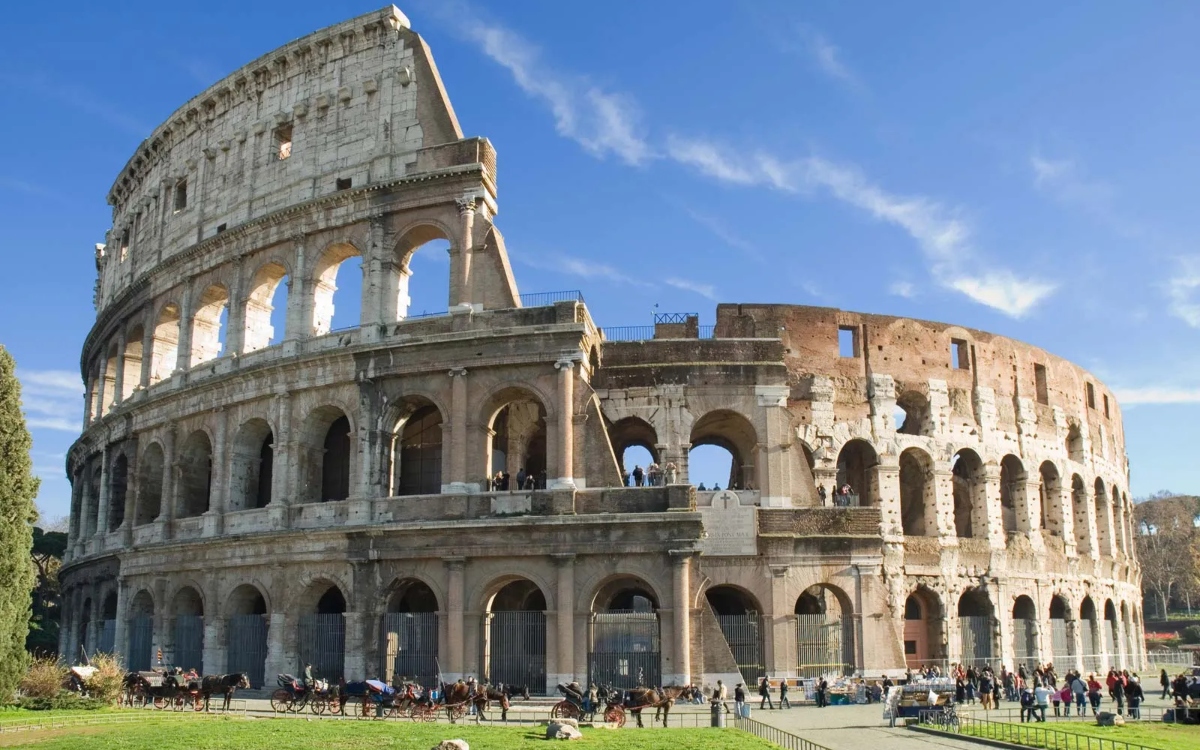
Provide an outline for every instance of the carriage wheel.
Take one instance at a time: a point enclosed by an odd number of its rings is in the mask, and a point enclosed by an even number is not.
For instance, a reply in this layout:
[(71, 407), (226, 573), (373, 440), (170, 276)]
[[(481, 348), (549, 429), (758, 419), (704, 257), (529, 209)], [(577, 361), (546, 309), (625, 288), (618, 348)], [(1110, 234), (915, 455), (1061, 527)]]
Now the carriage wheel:
[(386, 719), (397, 718), (405, 714), (400, 705), (393, 702), (391, 705), (387, 706), (383, 718)]
[(561, 700), (551, 708), (551, 718), (561, 718), (578, 719), (580, 716), (580, 710), (573, 704), (566, 700)]
[(293, 712), (302, 712), (308, 704), (310, 700), (310, 695), (306, 692), (292, 699), (294, 701), (288, 705), (288, 711)]
[(359, 709), (356, 718), (361, 719), (371, 719), (373, 714), (373, 702), (369, 694), (364, 694), (361, 699)]
[(281, 688), (272, 693), (270, 699), (270, 704), (273, 711), (277, 713), (284, 713), (290, 710), (292, 699), (292, 695), (288, 690)]
[(623, 727), (626, 721), (626, 715), (624, 709), (619, 706), (611, 706), (604, 712), (604, 718), (606, 722), (614, 724), (618, 727)]
[(152, 704), (154, 708), (160, 710), (164, 709), (167, 705), (168, 701), (164, 696), (160, 695), (154, 695), (152, 699)]
[(315, 695), (309, 703), (308, 708), (315, 715), (320, 715), (324, 714), (327, 708), (327, 701), (323, 698)]
[(414, 721), (428, 722), (432, 722), (436, 721), (437, 715), (437, 709), (432, 705), (420, 704), (414, 711), (413, 717)]
[(193, 710), (198, 712), (204, 709), (204, 701), (203, 696), (199, 695), (192, 695)]
[(467, 710), (467, 704), (464, 703), (448, 706), (447, 707), (447, 713), (451, 723), (454, 723), (465, 715)]

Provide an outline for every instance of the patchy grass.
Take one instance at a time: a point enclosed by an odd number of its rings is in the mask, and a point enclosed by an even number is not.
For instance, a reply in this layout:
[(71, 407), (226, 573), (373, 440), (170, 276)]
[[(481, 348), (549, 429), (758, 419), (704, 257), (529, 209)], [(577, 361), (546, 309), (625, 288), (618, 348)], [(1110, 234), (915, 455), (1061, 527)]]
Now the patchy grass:
[[(95, 726), (82, 726), (0, 736), (0, 747), (34, 747), (45, 750), (158, 750), (168, 747), (180, 747), (192, 750), (376, 750), (391, 748), (425, 750), (450, 737), (465, 739), (472, 748), (491, 750), (526, 750), (530, 748), (545, 748), (544, 727), (477, 727), (440, 724), (416, 724), (405, 721), (342, 721), (290, 719), (252, 719), (221, 717), (168, 716), (149, 714), (143, 720), (112, 725), (99, 732)], [(655, 750), (666, 747), (676, 750), (772, 750), (776, 746), (737, 729), (584, 729), (581, 745), (593, 750)]]
[[(1074, 736), (1101, 738), (1119, 743), (1127, 743), (1162, 750), (1197, 750), (1200, 746), (1200, 726), (1190, 726), (1152, 722), (1133, 722), (1120, 727), (1100, 727), (1094, 723), (1048, 724), (1031, 723), (1019, 724), (996, 722), (981, 724), (965, 721), (960, 733), (975, 736), (1001, 740), (1031, 747), (1053, 749), (1064, 747), (1063, 734), (1071, 735), (1068, 747), (1075, 747)], [(1055, 735), (1053, 730), (1064, 733)], [(1081, 740), (1081, 748), (1087, 740)]]

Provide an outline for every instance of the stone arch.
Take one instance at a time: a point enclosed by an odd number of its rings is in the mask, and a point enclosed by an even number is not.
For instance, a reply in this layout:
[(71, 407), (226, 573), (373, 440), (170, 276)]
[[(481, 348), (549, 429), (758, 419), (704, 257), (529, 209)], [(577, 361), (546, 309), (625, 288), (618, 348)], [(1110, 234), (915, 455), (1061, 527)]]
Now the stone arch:
[(1104, 652), (1107, 656), (1109, 668), (1115, 668), (1119, 666), (1118, 661), (1120, 657), (1118, 649), (1120, 642), (1116, 608), (1112, 599), (1108, 598), (1104, 602), (1103, 615), (1104, 622), (1102, 632), (1102, 637), (1104, 645)]
[(252, 687), (259, 688), (264, 685), (269, 617), (271, 610), (268, 598), (264, 589), (255, 583), (248, 583), (237, 585), (227, 597), (224, 609), (226, 615), (226, 631), (227, 671), (231, 673), (244, 673)]
[(399, 496), (441, 493), (443, 484), (444, 434), (444, 412), (437, 403), (425, 396), (410, 395), (403, 398), (390, 412), (389, 479), (388, 496)]
[(148, 589), (139, 589), (131, 599), (128, 608), (128, 615), (131, 617), (152, 617), (155, 613), (155, 604), (153, 595)]
[(1006, 454), (1001, 461), (1000, 491), (1001, 511), (1003, 528), (1006, 533), (1013, 533), (1019, 530), (1019, 516), (1026, 511), (1026, 489), (1027, 475), (1022, 461), (1016, 456), (1012, 454)]
[(300, 452), (301, 465), (300, 475), (304, 480), (304, 499), (308, 502), (339, 501), (349, 498), (356, 445), (356, 435), (354, 426), (346, 410), (337, 405), (329, 404), (313, 409), (305, 420), (303, 448)]
[(344, 676), (346, 623), (345, 615), (349, 608), (346, 593), (338, 582), (326, 577), (318, 577), (311, 580), (296, 597), (294, 610), (299, 614), (297, 637), (297, 652), (299, 670), (311, 664), (317, 677), (332, 680), (341, 680)]
[(727, 409), (717, 409), (706, 413), (693, 423), (690, 436), (691, 449), (706, 445), (713, 445), (728, 451), (731, 457), (730, 475), (726, 485), (726, 489), (752, 489), (758, 486), (755, 462), (758, 443), (756, 431), (750, 420), (738, 412)]
[(204, 621), (207, 608), (201, 588), (193, 582), (187, 582), (177, 588), (171, 597), (168, 613), (171, 621), (169, 647), (163, 650), (171, 654), (170, 664), (186, 669), (194, 669), (203, 675)]
[(661, 463), (661, 458), (658, 446), (658, 438), (656, 430), (650, 423), (638, 416), (628, 416), (608, 425), (608, 434), (616, 457), (624, 473), (632, 472), (632, 467), (624, 467), (624, 455), (627, 449), (634, 447), (644, 448), (650, 455), (652, 462)]
[(907, 667), (911, 669), (918, 669), (932, 662), (943, 661), (946, 657), (944, 639), (945, 613), (941, 597), (931, 587), (921, 584), (914, 588), (906, 598), (904, 608), (903, 648)]
[(1113, 549), (1113, 514), (1105, 484), (1101, 478), (1097, 477), (1094, 482), (1093, 508), (1096, 520), (1097, 542), (1098, 551), (1102, 554), (1111, 556)]
[(211, 439), (204, 429), (193, 431), (181, 445), (179, 459), (179, 484), (177, 492), (179, 500), (176, 517), (180, 519), (199, 516), (207, 512), (210, 507), (213, 456)]
[(195, 366), (217, 358), (223, 354), (225, 320), (230, 299), (228, 291), (224, 285), (212, 284), (202, 291), (197, 301), (191, 324), (191, 351), (190, 366)]
[(934, 429), (930, 403), (927, 396), (919, 391), (910, 390), (900, 393), (896, 400), (897, 417), (902, 417), (902, 421), (898, 420), (896, 424), (896, 432), (900, 434), (932, 436)]
[(797, 669), (800, 676), (814, 678), (829, 674), (840, 676), (853, 673), (856, 665), (853, 607), (850, 597), (840, 587), (823, 582), (807, 587), (797, 598), (794, 606), (797, 648)]
[(879, 492), (877, 476), (875, 469), (879, 462), (878, 456), (873, 446), (866, 439), (856, 438), (845, 442), (838, 453), (836, 483), (839, 490), (849, 484), (851, 497), (856, 498), (859, 506), (875, 506), (879, 504)]
[(111, 532), (121, 527), (125, 521), (125, 510), (127, 494), (129, 483), (129, 460), (124, 451), (120, 451), (112, 461), (109, 473), (109, 506), (107, 519), (108, 525), (106, 531)]
[(523, 468), (536, 487), (544, 488), (549, 469), (547, 455), (547, 426), (552, 418), (547, 404), (551, 402), (536, 389), (528, 385), (504, 384), (485, 397), (480, 423), (487, 427), (486, 458), (487, 478), (492, 480), (497, 472), (508, 474), (513, 483)]
[(265, 588), (254, 582), (248, 582), (237, 585), (226, 598), (225, 611), (229, 616), (266, 615), (271, 613), (270, 600)]
[(1032, 672), (1039, 662), (1039, 652), (1037, 640), (1037, 610), (1035, 602), (1030, 596), (1020, 595), (1015, 598), (1012, 611), (1012, 630), (1014, 661), (1016, 665), (1023, 665)]
[(389, 679), (401, 682), (414, 679), (421, 684), (429, 684), (437, 679), (439, 648), (439, 601), (433, 587), (420, 578), (410, 576), (394, 580), (386, 591), (386, 608), (382, 618), (380, 650), (382, 674)]
[(1051, 461), (1043, 461), (1039, 467), (1039, 491), (1041, 503), (1041, 527), (1055, 537), (1063, 537), (1063, 526), (1066, 516), (1062, 501), (1061, 480), (1057, 466)]
[(1121, 644), (1122, 656), (1122, 666), (1126, 668), (1132, 668), (1136, 665), (1137, 645), (1137, 637), (1130, 614), (1130, 610), (1127, 602), (1120, 601), (1120, 620), (1125, 636)]
[(271, 323), (272, 314), (275, 308), (275, 295), (282, 285), (285, 295), (284, 300), (285, 304), (290, 291), (290, 271), (281, 260), (271, 260), (260, 266), (251, 278), (249, 292), (245, 300), (244, 327), (242, 346), (243, 354), (269, 347), (276, 338), (276, 333)]
[(744, 682), (748, 685), (754, 684), (760, 675), (765, 674), (764, 643), (767, 623), (763, 617), (764, 610), (757, 597), (747, 589), (733, 584), (723, 583), (706, 587), (702, 592), (708, 606), (715, 615), (730, 653), (740, 672)]
[(138, 526), (151, 523), (159, 517), (161, 510), (162, 495), (164, 478), (164, 455), (161, 445), (157, 442), (152, 442), (143, 451), (138, 463), (138, 478), (134, 525)]
[(988, 528), (987, 519), (987, 504), (984, 465), (978, 454), (973, 449), (965, 448), (955, 453), (952, 462), (954, 509), (954, 522), (957, 536), (961, 538), (986, 537)]
[(143, 340), (145, 336), (145, 331), (143, 325), (139, 323), (131, 327), (126, 334), (125, 345), (122, 355), (122, 400), (127, 400), (140, 387), (143, 358)]
[(961, 664), (978, 667), (989, 665), (995, 653), (994, 637), (996, 626), (995, 610), (987, 591), (981, 587), (973, 587), (967, 589), (960, 595), (957, 606), (960, 635), (961, 655)]
[(115, 389), (117, 372), (119, 367), (120, 353), (115, 340), (109, 346), (102, 366), (100, 383), (101, 389), (100, 409), (95, 416), (99, 418), (110, 412), (116, 403)]
[[(403, 320), (408, 316), (411, 303), (410, 284), (412, 273), (410, 262), (412, 257), (417, 250), (428, 243), (443, 240), (450, 244), (455, 234), (439, 223), (428, 219), (421, 219), (408, 225), (400, 232), (392, 253), (391, 272), (388, 277), (386, 293), (387, 306), (394, 308), (390, 320)], [(451, 300), (449, 274), (447, 273), (445, 299)]]
[(1085, 459), (1084, 443), (1081, 428), (1078, 422), (1073, 421), (1069, 423), (1067, 435), (1065, 439), (1065, 449), (1069, 460), (1080, 464), (1084, 463)]
[(1121, 492), (1115, 483), (1110, 486), (1111, 497), (1110, 504), (1113, 520), (1113, 527), (1114, 547), (1123, 557), (1129, 554), (1127, 533), (1128, 529), (1128, 511), (1122, 500)]
[(486, 581), (472, 588), (467, 597), (475, 611), (487, 613), (491, 611), (492, 603), (498, 593), (509, 584), (515, 581), (528, 580), (542, 593), (546, 603), (546, 609), (552, 612), (556, 607), (554, 582), (548, 580), (538, 571), (527, 569), (523, 570), (515, 566), (497, 571)]
[(1075, 536), (1077, 548), (1080, 553), (1087, 553), (1092, 551), (1091, 533), (1088, 522), (1088, 506), (1090, 501), (1084, 480), (1079, 474), (1073, 474), (1071, 481), (1071, 498), (1074, 515)]
[(146, 589), (138, 589), (131, 598), (125, 612), (120, 615), (125, 618), (127, 641), (122, 645), (127, 668), (133, 671), (148, 670), (152, 663), (152, 655), (154, 632), (155, 603), (153, 595)]
[(436, 593), (431, 585), (420, 578), (409, 576), (395, 579), (387, 588), (386, 611), (390, 613), (435, 613), (440, 611), (439, 601)]
[(240, 426), (232, 444), (231, 469), (231, 487), (230, 510), (243, 510), (266, 507), (272, 500), (274, 433), (268, 421), (260, 416), (248, 420)]
[(161, 307), (155, 319), (153, 336), (151, 342), (151, 364), (150, 383), (154, 384), (168, 378), (176, 368), (178, 357), (178, 345), (181, 321), (180, 306), (173, 302), (168, 302)]
[(547, 597), (543, 588), (530, 577), (508, 575), (495, 579), (487, 585), (484, 608), (486, 625), (482, 630), (484, 662), (488, 679), (492, 682), (529, 687), (532, 691), (542, 693), (546, 687), (546, 625)]
[(661, 666), (662, 662), (660, 604), (659, 595), (645, 578), (628, 574), (615, 574), (604, 579), (587, 600), (590, 613), (588, 652), (588, 684), (609, 684), (621, 690), (641, 685), (657, 685), (662, 683)]
[(934, 480), (934, 465), (932, 457), (920, 448), (907, 448), (901, 454), (899, 460), (899, 475), (902, 525), (904, 534), (910, 536), (937, 536), (936, 484)]
[(204, 595), (202, 587), (194, 581), (186, 581), (176, 587), (170, 598), (169, 614), (173, 616), (189, 615), (204, 616), (206, 608)]
[(1079, 621), (1081, 629), (1080, 641), (1082, 645), (1084, 670), (1097, 671), (1102, 668), (1102, 657), (1101, 636), (1096, 605), (1091, 596), (1087, 595), (1082, 599), (1079, 610)]
[[(606, 577), (595, 586), (587, 600), (590, 612), (620, 611), (657, 611), (661, 606), (661, 596), (655, 587), (644, 577), (629, 573), (616, 573)], [(634, 602), (638, 596), (646, 602)]]
[(1069, 623), (1074, 623), (1073, 609), (1065, 596), (1060, 593), (1055, 593), (1051, 598), (1048, 612), (1051, 631), (1050, 643), (1051, 647), (1049, 660), (1054, 663), (1064, 665), (1071, 663), (1074, 659), (1074, 646)]
[(340, 269), (344, 262), (352, 258), (363, 258), (363, 253), (352, 243), (343, 241), (329, 244), (320, 255), (314, 267), (313, 276), (314, 287), (312, 305), (312, 318), (310, 322), (313, 335), (320, 336), (330, 332), (335, 310), (335, 294), (337, 290), (337, 277)]

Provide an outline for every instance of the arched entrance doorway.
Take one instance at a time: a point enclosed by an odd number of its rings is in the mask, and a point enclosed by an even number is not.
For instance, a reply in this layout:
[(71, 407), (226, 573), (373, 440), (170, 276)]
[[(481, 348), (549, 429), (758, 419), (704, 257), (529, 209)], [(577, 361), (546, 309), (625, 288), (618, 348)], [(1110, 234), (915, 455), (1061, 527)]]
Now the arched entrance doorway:
[(588, 662), (588, 684), (607, 685), (620, 689), (661, 685), (661, 645), (657, 598), (645, 583), (633, 577), (622, 577), (602, 586), (592, 602)]
[(763, 651), (763, 629), (759, 605), (747, 592), (730, 585), (718, 585), (707, 590), (705, 596), (716, 617), (723, 635), (744, 682), (748, 686), (757, 684), (758, 678), (766, 672)]
[(853, 674), (855, 669), (855, 633), (850, 601), (842, 590), (820, 583), (804, 591), (798, 598), (795, 604), (797, 643), (797, 674), (802, 677), (840, 676)]
[(850, 488), (849, 498), (835, 493), (835, 505), (844, 505), (868, 507), (878, 505), (878, 483), (875, 469), (879, 462), (875, 449), (865, 440), (855, 439), (847, 442), (838, 453), (836, 483), (838, 491), (846, 485)]
[(392, 682), (414, 681), (422, 685), (438, 684), (438, 604), (436, 596), (428, 585), (417, 579), (407, 578), (398, 581), (392, 586), (385, 613), (382, 618), (380, 640), (381, 672), (382, 678)]
[[(739, 413), (728, 410), (717, 410), (704, 415), (693, 424), (690, 441), (688, 478), (692, 484), (702, 483), (706, 463), (712, 467), (709, 471), (710, 482), (706, 486), (723, 484), (724, 488), (737, 490), (758, 488), (754, 464), (757, 442), (755, 429), (748, 419)], [(705, 446), (716, 446), (722, 451), (707, 453), (700, 449)], [(730, 461), (728, 475), (723, 475), (724, 460)]]
[(960, 662), (965, 666), (981, 667), (990, 665), (994, 657), (994, 624), (993, 607), (986, 593), (977, 587), (964, 592), (958, 603), (961, 657)]
[(1121, 667), (1117, 650), (1118, 639), (1117, 634), (1117, 616), (1115, 606), (1111, 600), (1106, 600), (1104, 611), (1104, 625), (1105, 651), (1108, 667), (1112, 669)]
[(117, 595), (115, 591), (110, 591), (103, 600), (101, 610), (101, 620), (96, 649), (100, 653), (112, 654), (115, 650), (115, 635), (117, 611)]
[(345, 614), (347, 606), (343, 593), (336, 585), (325, 583), (313, 584), (301, 605), (303, 614), (299, 618), (297, 647), (298, 673), (303, 674), (305, 666), (311, 664), (317, 677), (335, 682), (344, 678), (345, 632)]
[(1030, 672), (1036, 668), (1038, 663), (1038, 655), (1036, 617), (1036, 606), (1030, 597), (1022, 595), (1015, 600), (1012, 616), (1014, 660), (1016, 665), (1025, 665)]
[(182, 667), (185, 671), (193, 669), (204, 675), (203, 655), (204, 635), (204, 606), (201, 596), (194, 588), (185, 586), (176, 593), (172, 602), (171, 612), (174, 619), (172, 631), (173, 643), (171, 666)]
[(1102, 660), (1096, 607), (1091, 597), (1085, 597), (1081, 603), (1080, 614), (1082, 658), (1084, 670), (1089, 671), (1099, 671), (1102, 666)]
[(960, 538), (987, 537), (987, 508), (984, 469), (981, 459), (975, 452), (969, 449), (962, 449), (952, 458), (954, 512), (956, 535)]
[(488, 680), (493, 684), (502, 684), (528, 688), (533, 693), (544, 694), (546, 690), (546, 599), (539, 587), (528, 579), (519, 578), (501, 586), (490, 599), (486, 608), (484, 634), (484, 653)]
[(936, 594), (922, 585), (906, 598), (904, 610), (904, 630), (903, 641), (906, 666), (911, 669), (918, 669), (931, 663), (945, 660), (945, 655), (942, 648), (940, 623), (944, 620), (941, 604)]
[(1074, 665), (1073, 645), (1068, 628), (1070, 609), (1065, 600), (1060, 596), (1055, 595), (1051, 600), (1049, 612), (1051, 629), (1051, 650), (1050, 661), (1055, 664), (1061, 669)]
[(153, 630), (154, 602), (149, 592), (141, 590), (134, 596), (130, 610), (127, 628), (128, 632), (128, 648), (125, 654), (128, 669), (132, 671), (149, 671), (153, 661)]
[(492, 397), (485, 412), (485, 423), (489, 426), (487, 453), (488, 462), (487, 479), (494, 480), (496, 473), (508, 475), (507, 488), (516, 489), (517, 478), (524, 471), (528, 488), (545, 489), (548, 480), (546, 408), (532, 392), (519, 388), (507, 388)]
[(227, 609), (230, 613), (227, 622), (227, 671), (231, 673), (246, 673), (253, 689), (261, 688), (265, 680), (265, 662), (267, 654), (268, 610), (264, 596), (254, 585), (244, 584), (237, 587), (231, 594)]

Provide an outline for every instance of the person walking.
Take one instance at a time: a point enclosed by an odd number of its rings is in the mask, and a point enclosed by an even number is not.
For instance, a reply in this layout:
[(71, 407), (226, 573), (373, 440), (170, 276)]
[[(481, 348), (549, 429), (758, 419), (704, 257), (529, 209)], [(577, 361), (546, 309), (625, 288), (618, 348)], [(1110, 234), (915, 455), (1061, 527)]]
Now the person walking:
[(1043, 685), (1035, 688), (1034, 693), (1035, 710), (1031, 712), (1031, 718), (1036, 716), (1038, 722), (1046, 723), (1046, 712), (1052, 690)]
[(517, 489), (524, 490), (525, 488), (528, 475), (524, 467), (521, 467), (516, 475)]
[(720, 703), (724, 712), (728, 714), (727, 697), (727, 687), (723, 684), (722, 680), (718, 680), (716, 689), (714, 692), (714, 700)]
[(1131, 680), (1125, 689), (1126, 698), (1128, 705), (1130, 718), (1136, 720), (1140, 719), (1140, 705), (1144, 697), (1144, 693), (1139, 681)]
[(779, 706), (781, 710), (786, 706), (787, 708), (791, 708), (790, 702), (788, 698), (788, 683), (786, 678), (781, 680), (779, 700)]
[(1026, 689), (1021, 692), (1020, 697), (1020, 722), (1025, 723), (1034, 720), (1035, 695), (1033, 691)]
[(827, 698), (828, 684), (825, 678), (823, 676), (817, 684), (816, 693), (816, 699), (817, 707), (824, 708), (827, 704)]
[(763, 710), (764, 704), (771, 710), (774, 710), (774, 706), (771, 700), (770, 693), (770, 684), (767, 675), (760, 678), (759, 688), (760, 702), (760, 710)]
[(1162, 690), (1161, 700), (1166, 700), (1168, 699), (1170, 692), (1171, 681), (1166, 669), (1164, 667), (1161, 671), (1159, 680)]
[(1101, 684), (1096, 679), (1094, 674), (1089, 674), (1087, 683), (1088, 691), (1087, 695), (1091, 706), (1094, 717), (1098, 713), (1102, 698), (1101, 689)]
[(634, 480), (635, 486), (640, 487), (644, 486), (644, 479), (645, 475), (641, 465), (635, 465), (632, 475)]
[(1119, 675), (1111, 687), (1110, 694), (1115, 702), (1117, 715), (1123, 716), (1125, 707), (1125, 692), (1126, 686), (1124, 681)]
[(991, 710), (992, 706), (993, 684), (989, 673), (984, 672), (979, 680), (979, 686), (980, 702), (985, 711)]
[(746, 705), (746, 694), (742, 683), (736, 683), (734, 694), (735, 706), (735, 713), (740, 718), (747, 718)]

